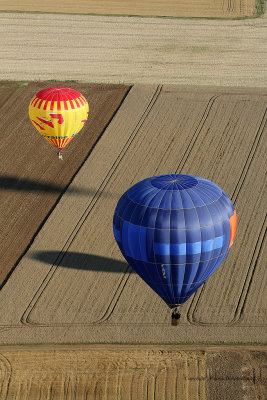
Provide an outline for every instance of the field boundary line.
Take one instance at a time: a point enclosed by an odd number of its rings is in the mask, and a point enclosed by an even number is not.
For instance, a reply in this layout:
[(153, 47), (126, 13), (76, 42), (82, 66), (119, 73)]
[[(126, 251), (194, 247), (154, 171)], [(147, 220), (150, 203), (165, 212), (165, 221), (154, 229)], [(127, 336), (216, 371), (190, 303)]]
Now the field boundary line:
[[(125, 145), (119, 153), (102, 182), (99, 186), (94, 196), (85, 209), (69, 236), (58, 255), (55, 261), (30, 302), (21, 317), (20, 321), (23, 325), (46, 326), (52, 326), (48, 324), (41, 324), (31, 323), (29, 319), (32, 311), (35, 308), (38, 301), (51, 280), (59, 264), (68, 250), (81, 228), (100, 198), (105, 188), (116, 171), (122, 160), (129, 149), (136, 136), (139, 132), (147, 117), (154, 106), (162, 90), (163, 85), (158, 85), (148, 104), (142, 114), (137, 124), (134, 128)], [(84, 324), (78, 324), (81, 325), (94, 325), (103, 321), (104, 315), (108, 318), (108, 311), (115, 300), (114, 297), (118, 294), (116, 289), (115, 293), (108, 306), (104, 314), (99, 321), (95, 321), (94, 323)], [(69, 324), (63, 324), (58, 326), (73, 326), (73, 323)], [(119, 286), (122, 284), (122, 290), (125, 285), (122, 283), (124, 277), (123, 276)], [(114, 305), (112, 309), (116, 306)]]
[[(60, 324), (43, 324), (33, 323), (29, 320), (31, 312), (35, 309), (39, 299), (52, 278), (56, 270), (81, 228), (100, 198), (103, 192), (131, 145), (146, 119), (159, 97), (162, 90), (162, 85), (159, 85), (153, 95), (148, 105), (127, 141), (126, 144), (113, 163), (105, 178), (99, 186), (94, 196), (84, 211), (58, 255), (49, 272), (37, 291), (32, 301), (27, 308), (21, 319), (22, 325), (47, 326), (91, 326), (102, 323), (108, 320), (114, 309), (131, 274), (127, 267), (122, 278), (114, 292), (114, 294), (102, 316), (96, 321), (85, 324), (81, 323), (73, 324), (64, 323)], [(204, 112), (189, 144), (178, 166), (177, 170), (183, 168), (195, 143), (209, 116), (211, 110), (216, 100), (220, 95), (216, 95), (211, 97), (207, 104)], [(255, 138), (244, 167), (241, 174), (236, 187), (241, 183), (235, 199), (236, 200), (244, 181), (261, 139), (266, 121), (267, 112), (265, 111)], [(215, 326), (223, 326), (226, 324), (210, 324), (194, 322), (193, 315), (196, 305), (192, 311), (193, 300), (187, 314), (187, 321), (192, 325)], [(202, 291), (197, 296), (197, 304), (200, 300)], [(110, 326), (119, 326), (121, 323), (111, 323)], [(138, 324), (145, 326), (154, 325), (149, 323)], [(226, 325), (233, 325), (234, 319)], [(245, 285), (248, 278), (248, 274), (244, 284)], [(237, 189), (233, 190), (235, 194)], [(136, 324), (128, 324), (130, 326)]]
[(162, 349), (162, 345), (167, 349), (172, 349), (175, 347), (179, 349), (192, 350), (201, 350), (206, 349), (213, 351), (219, 347), (221, 349), (231, 349), (235, 350), (238, 349), (242, 351), (259, 351), (260, 348), (262, 351), (267, 352), (267, 343), (236, 342), (204, 342), (200, 341), (196, 342), (154, 342), (156, 343), (148, 342), (98, 342), (55, 342), (17, 343), (6, 344), (0, 343), (0, 351), (11, 351), (23, 350), (42, 351), (45, 347), (48, 351), (51, 350), (58, 349), (62, 351), (69, 351), (70, 347), (74, 349), (87, 351), (89, 349), (98, 349), (100, 350), (104, 348), (108, 350), (109, 348), (112, 350), (116, 348), (122, 351), (124, 347), (136, 349), (139, 346), (144, 346), (150, 349)]
[(26, 254), (31, 247), (34, 241), (42, 229), (52, 213), (60, 201), (62, 197), (66, 192), (73, 181), (83, 166), (94, 150), (97, 144), (100, 140), (104, 134), (106, 130), (116, 115), (120, 108), (130, 91), (133, 85), (129, 85), (129, 87), (125, 94), (122, 98), (119, 104), (117, 109), (111, 117), (87, 154), (63, 190), (59, 195), (55, 202), (33, 235), (30, 241), (13, 266), (0, 286), (0, 291), (1, 291), (22, 259)]

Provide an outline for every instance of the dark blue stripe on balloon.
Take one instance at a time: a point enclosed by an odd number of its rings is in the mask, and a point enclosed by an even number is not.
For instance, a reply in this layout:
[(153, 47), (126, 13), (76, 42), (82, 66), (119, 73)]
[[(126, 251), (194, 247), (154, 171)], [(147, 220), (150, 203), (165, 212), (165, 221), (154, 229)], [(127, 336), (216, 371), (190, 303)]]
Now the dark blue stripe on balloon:
[(131, 257), (137, 260), (148, 261), (145, 243), (146, 236), (147, 230), (146, 228), (141, 226), (135, 225), (127, 221), (124, 221), (122, 227), (122, 242), (124, 251), (126, 255)]
[(148, 261), (146, 246), (146, 241), (147, 229), (144, 227), (140, 226), (140, 246), (141, 260), (146, 261)]

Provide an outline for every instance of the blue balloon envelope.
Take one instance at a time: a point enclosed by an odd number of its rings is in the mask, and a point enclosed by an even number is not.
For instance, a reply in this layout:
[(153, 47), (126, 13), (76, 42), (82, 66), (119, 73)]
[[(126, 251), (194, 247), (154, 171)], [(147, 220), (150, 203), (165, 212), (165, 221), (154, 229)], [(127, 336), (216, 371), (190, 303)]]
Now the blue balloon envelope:
[(172, 308), (184, 303), (212, 274), (219, 266), (227, 255), (235, 237), (236, 227), (236, 214), (233, 204), (225, 192), (214, 183), (206, 179), (191, 175), (172, 174), (151, 177), (139, 182), (127, 190), (119, 200), (115, 210), (113, 222), (113, 230), (115, 238), (123, 255), (129, 264), (144, 281)]

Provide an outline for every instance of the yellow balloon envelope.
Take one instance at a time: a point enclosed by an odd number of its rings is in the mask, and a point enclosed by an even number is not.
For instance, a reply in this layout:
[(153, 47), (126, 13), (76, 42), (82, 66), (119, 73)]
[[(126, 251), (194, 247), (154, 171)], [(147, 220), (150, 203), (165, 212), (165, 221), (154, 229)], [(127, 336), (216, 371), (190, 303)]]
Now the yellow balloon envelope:
[(29, 115), (32, 122), (35, 127), (41, 135), (53, 145), (59, 149), (58, 155), (62, 160), (62, 150), (75, 136), (83, 127), (87, 119), (89, 111), (89, 107), (87, 101), (81, 93), (73, 89), (64, 87), (54, 87), (42, 90), (35, 95), (32, 99), (29, 106)]

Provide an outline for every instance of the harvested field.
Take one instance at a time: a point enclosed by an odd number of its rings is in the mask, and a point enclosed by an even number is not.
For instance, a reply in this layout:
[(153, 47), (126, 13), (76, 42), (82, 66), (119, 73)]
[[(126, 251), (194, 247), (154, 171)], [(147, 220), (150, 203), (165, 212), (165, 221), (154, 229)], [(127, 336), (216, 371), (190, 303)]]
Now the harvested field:
[(266, 393), (266, 347), (246, 347), (236, 348), (225, 346), (220, 348), (199, 346), (193, 349), (187, 346), (112, 346), (88, 346), (56, 347), (52, 346), (4, 348), (0, 349), (0, 375), (2, 384), (1, 393), (1, 399), (21, 398), (47, 400), (52, 399), (99, 399), (103, 400), (178, 399), (190, 400), (229, 399), (263, 399)]
[[(264, 269), (266, 220), (265, 156), (267, 151), (266, 146), (267, 92), (263, 89), (234, 89), (205, 87), (145, 86), (134, 85), (116, 115), (46, 222), (0, 293), (0, 343), (63, 342), (249, 342), (266, 343), (266, 274)], [(115, 206), (120, 196), (129, 186), (148, 176), (172, 172), (196, 174), (212, 180), (224, 189), (235, 203), (238, 217), (238, 229), (236, 241), (226, 261), (183, 307), (180, 327), (170, 327), (170, 312), (163, 302), (125, 263), (113, 238), (112, 221)]]
[[(127, 86), (116, 85), (107, 91), (105, 86), (84, 84), (78, 87), (72, 82), (65, 85), (77, 88), (88, 98), (91, 112), (85, 128), (67, 148), (63, 164), (59, 164), (52, 149), (35, 131), (18, 102), (28, 105), (25, 94), (41, 84), (31, 84), (26, 88), (8, 83), (0, 86), (1, 127), (12, 132), (0, 146), (5, 158), (2, 183), (5, 188), (0, 208), (1, 226), (5, 227), (1, 258), (6, 257), (1, 273), (7, 271), (30, 240), (57, 199), (62, 197), (0, 292), (0, 343), (46, 343), (105, 342), (104, 346), (28, 347), (1, 347), (0, 352), (0, 398), (50, 399), (54, 398), (149, 399), (264, 399), (266, 387), (266, 346), (228, 347), (174, 346), (178, 342), (266, 342), (266, 222), (265, 160), (266, 154), (266, 89), (255, 89), (264, 86), (267, 78), (265, 55), (266, 42), (265, 35), (266, 17), (244, 21), (214, 21), (97, 17), (64, 15), (0, 14), (0, 78), (19, 80), (67, 79), (91, 82), (142, 83), (154, 85), (134, 86), (114, 118), (88, 158), (91, 148), (126, 94)], [(141, 280), (122, 259), (112, 234), (112, 217), (115, 205), (124, 190), (147, 175), (176, 172), (199, 174), (213, 180), (228, 193), (236, 205), (238, 216), (238, 230), (235, 244), (224, 264), (183, 308), (180, 326), (171, 327), (169, 309)], [(219, 2), (214, 1), (205, 16), (229, 17), (251, 15), (256, 2), (239, 2), (244, 7), (237, 10), (235, 1), (223, 3), (234, 7), (217, 9)], [(165, 342), (173, 345), (109, 346), (109, 342)], [(89, 134), (85, 149), (77, 157), (78, 139), (84, 140), (86, 129)], [(34, 152), (27, 142), (29, 136), (41, 145)], [(247, 86), (253, 89), (209, 87), (203, 85)], [(159, 83), (201, 85), (197, 87), (158, 85)], [(84, 163), (72, 182), (72, 177), (85, 159)], [(190, 15), (198, 16), (197, 12), (191, 6)], [(19, 117), (13, 122), (14, 110)], [(19, 204), (16, 217), (14, 204)], [(111, 9), (116, 2), (109, 2)]]
[(44, 80), (49, 79), (107, 83), (124, 83), (205, 85), (257, 87), (265, 87), (267, 79), (266, 57), (267, 47), (265, 28), (266, 28), (266, 15), (260, 18), (241, 21), (187, 20), (144, 18), (131, 18), (77, 15), (0, 13), (0, 79), (17, 80)]
[[(34, 128), (29, 120), (28, 111), (29, 103), (34, 94), (45, 87), (63, 85), (56, 82), (21, 84), (14, 82), (0, 82), (0, 130), (2, 138), (0, 144), (1, 161), (0, 178), (1, 197), (0, 218), (1, 231), (0, 242), (0, 285), (4, 281), (19, 258), (26, 249), (45, 218), (63, 193), (74, 175), (88, 155), (97, 140), (113, 116), (127, 92), (128, 87), (123, 85), (108, 85), (66, 83), (65, 85), (80, 90), (88, 100), (90, 107), (89, 118), (84, 128), (64, 151), (64, 163), (58, 163), (57, 150), (47, 143)], [(79, 193), (84, 196), (88, 195), (88, 191)], [(95, 191), (92, 186), (89, 193)]]
[(40, 0), (28, 0), (25, 5), (25, 1), (22, 5), (20, 0), (12, 1), (12, 5), (9, 0), (0, 0), (0, 10), (30, 11), (51, 12), (55, 13), (59, 12), (66, 13), (83, 13), (106, 14), (156, 16), (193, 17), (211, 17), (218, 18), (222, 17), (227, 18), (250, 16), (254, 14), (256, 10), (256, 0), (190, 0), (188, 1), (184, 0), (180, 1), (174, 0), (148, 0), (144, 1), (138, 0), (133, 1), (129, 0), (79, 0), (75, 2), (61, 0), (55, 3), (53, 0), (47, 0), (45, 3)]
[[(88, 84), (77, 86), (72, 82), (65, 85), (77, 88), (88, 98), (91, 108), (86, 146), (77, 157), (78, 139), (84, 142), (85, 128), (67, 149), (63, 164), (59, 164), (52, 149), (34, 130), (18, 103), (19, 99), (28, 106), (25, 94), (34, 87), (4, 82), (0, 87), (1, 128), (13, 132), (0, 142), (3, 168), (0, 221), (5, 230), (0, 259), (12, 261), (40, 227), (35, 239), (0, 292), (0, 343), (44, 343), (105, 342), (105, 345), (31, 346), (0, 347), (0, 399), (22, 398), (33, 399), (151, 399), (262, 399), (266, 397), (266, 346), (176, 346), (177, 342), (266, 342), (266, 207), (265, 173), (266, 141), (266, 89), (254, 89), (264, 87), (267, 78), (266, 59), (265, 17), (243, 21), (219, 21), (105, 17), (2, 13), (0, 17), (0, 79), (24, 80), (65, 79), (88, 82), (145, 83), (133, 87), (113, 120), (91, 153), (91, 149), (128, 90), (126, 86), (119, 85), (110, 87)], [(180, 327), (171, 327), (169, 309), (139, 278), (124, 261), (113, 239), (112, 218), (115, 205), (124, 190), (147, 175), (175, 172), (202, 174), (222, 186), (235, 203), (238, 214), (238, 230), (235, 244), (224, 264), (184, 307)], [(130, 2), (107, 2), (77, 1), (73, 10), (69, 2), (29, 2), (26, 7), (49, 7), (38, 11), (79, 12), (157, 15), (184, 16), (238, 17), (251, 16), (255, 11), (255, 0), (179, 2), (178, 9), (169, 1), (146, 2), (148, 8), (136, 0), (134, 10), (127, 7)], [(110, 342), (165, 342), (173, 345), (110, 345)], [(0, 0), (0, 10), (21, 7), (21, 2)], [(27, 142), (31, 132), (40, 146), (35, 152)], [(225, 89), (203, 85), (249, 87), (253, 89)], [(40, 225), (60, 196), (59, 201), (45, 224)], [(202, 85), (197, 87), (174, 87), (160, 84)], [(9, 270), (8, 262), (3, 262), (2, 277)]]

